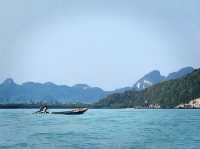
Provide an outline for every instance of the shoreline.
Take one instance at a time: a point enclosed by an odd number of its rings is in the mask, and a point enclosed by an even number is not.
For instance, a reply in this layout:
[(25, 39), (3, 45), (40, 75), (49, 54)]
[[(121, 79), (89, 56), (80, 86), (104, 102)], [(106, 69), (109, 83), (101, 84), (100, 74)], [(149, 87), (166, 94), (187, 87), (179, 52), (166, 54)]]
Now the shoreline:
[[(175, 106), (177, 107), (169, 106), (156, 108), (154, 107), (141, 107), (143, 106), (139, 107), (97, 107), (91, 104), (86, 104), (76, 103), (72, 104), (73, 103), (69, 104), (60, 104), (50, 105), (46, 104), (48, 107), (48, 109), (69, 109), (80, 108), (97, 109), (155, 109), (153, 110), (160, 109), (200, 109), (200, 107), (179, 107)], [(0, 104), (0, 109), (38, 109), (44, 104)]]
[[(141, 110), (139, 109), (144, 110), (186, 110), (184, 109), (191, 110), (195, 110), (193, 109), (198, 110), (200, 110), (200, 108), (99, 108), (91, 107), (87, 107), (85, 108), (92, 109), (97, 109), (101, 110), (106, 109), (114, 110), (119, 109), (130, 109)], [(28, 106), (20, 107), (22, 106), (17, 107), (9, 106), (11, 107), (5, 106), (0, 106), (0, 110), (3, 109), (38, 109), (41, 107), (26, 107)], [(74, 107), (58, 106), (48, 106), (48, 109), (73, 109), (78, 107)]]

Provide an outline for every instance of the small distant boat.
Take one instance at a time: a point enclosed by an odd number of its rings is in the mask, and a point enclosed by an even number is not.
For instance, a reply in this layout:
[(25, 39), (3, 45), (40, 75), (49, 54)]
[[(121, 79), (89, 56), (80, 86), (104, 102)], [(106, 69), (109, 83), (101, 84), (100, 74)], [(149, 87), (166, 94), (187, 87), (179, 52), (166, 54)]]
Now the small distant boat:
[(55, 114), (70, 115), (79, 115), (84, 113), (89, 109), (85, 108), (77, 108), (69, 111), (65, 111), (53, 112), (48, 112), (46, 107), (45, 109), (47, 110), (43, 110), (43, 106), (41, 109), (40, 107), (40, 110), (36, 112), (32, 113), (35, 114)]
[(78, 108), (80, 109), (75, 109), (70, 111), (66, 111), (56, 112), (51, 112), (51, 114), (56, 114), (69, 115), (79, 115), (84, 113), (89, 109), (85, 108)]

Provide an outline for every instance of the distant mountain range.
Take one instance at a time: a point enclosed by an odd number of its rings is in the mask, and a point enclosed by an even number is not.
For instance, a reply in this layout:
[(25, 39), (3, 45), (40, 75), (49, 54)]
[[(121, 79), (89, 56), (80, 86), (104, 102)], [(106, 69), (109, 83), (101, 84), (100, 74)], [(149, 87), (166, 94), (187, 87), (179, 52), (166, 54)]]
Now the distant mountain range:
[(55, 102), (64, 102), (62, 103), (69, 102), (81, 102), (88, 103), (96, 101), (106, 96), (107, 93), (100, 88), (96, 87), (91, 87), (85, 84), (78, 84), (71, 87), (64, 85), (57, 85), (50, 82), (44, 83), (44, 84), (32, 82), (28, 82), (24, 83), (21, 85), (17, 84), (11, 79), (7, 79), (1, 84), (0, 85), (0, 103), (22, 103), (26, 102), (27, 103), (33, 102), (38, 102), (42, 101), (50, 103)]
[(167, 76), (163, 76), (159, 73), (161, 72), (157, 70), (155, 70), (145, 75), (140, 79), (137, 81), (136, 82), (132, 87), (121, 88), (121, 89), (116, 90), (116, 94), (118, 92), (123, 92), (129, 90), (136, 90), (138, 91), (143, 90), (154, 85), (162, 82), (163, 81), (169, 80), (176, 79), (180, 78), (190, 73), (195, 69), (191, 67), (186, 67), (181, 69), (176, 72), (171, 73)]
[(76, 102), (89, 103), (98, 101), (100, 99), (104, 98), (109, 95), (115, 93), (122, 93), (128, 90), (137, 90), (137, 91), (146, 89), (147, 88), (159, 83), (163, 81), (175, 79), (180, 78), (190, 73), (194, 70), (192, 67), (186, 67), (176, 72), (171, 73), (166, 77), (161, 75), (159, 71), (156, 70), (149, 73), (145, 75), (140, 79), (131, 87), (127, 87), (119, 89), (117, 89), (113, 91), (104, 91), (103, 89), (96, 87), (91, 87), (85, 84), (78, 84), (73, 86), (59, 85), (49, 82), (43, 83), (30, 82), (26, 82), (20, 85), (20, 84), (15, 83), (13, 79), (10, 78), (5, 80), (1, 85), (0, 83), (0, 103), (30, 103), (41, 102), (41, 101), (50, 103), (59, 102), (63, 103), (70, 102)]
[[(200, 97), (200, 69), (196, 69), (198, 70), (195, 70), (191, 73), (183, 77), (181, 73), (186, 71), (179, 71), (182, 72), (178, 75), (174, 73), (170, 75), (169, 75), (172, 80), (168, 80), (168, 78), (164, 78), (166, 79), (160, 83), (153, 86), (140, 91), (131, 90), (123, 93), (117, 93), (110, 95), (94, 104), (93, 103), (93, 107), (98, 108), (119, 108), (138, 107), (142, 107), (146, 105), (146, 104), (151, 105), (158, 105), (162, 107), (163, 108), (172, 108), (180, 104), (188, 103), (188, 102), (192, 100)], [(177, 78), (178, 76), (178, 79), (174, 79)]]

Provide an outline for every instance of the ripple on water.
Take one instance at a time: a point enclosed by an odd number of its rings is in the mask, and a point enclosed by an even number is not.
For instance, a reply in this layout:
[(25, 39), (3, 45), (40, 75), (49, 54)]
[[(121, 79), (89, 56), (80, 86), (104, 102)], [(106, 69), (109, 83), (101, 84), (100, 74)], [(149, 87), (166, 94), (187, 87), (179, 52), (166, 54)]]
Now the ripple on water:
[(118, 110), (90, 110), (83, 115), (79, 116), (33, 115), (33, 110), (0, 110), (0, 149), (5, 149), (9, 148), (16, 149), (61, 149), (72, 148), (79, 149), (77, 148), (86, 149), (102, 149), (100, 148), (108, 149), (113, 148), (118, 149), (125, 148), (129, 149), (136, 148), (146, 148), (155, 149), (159, 148), (164, 149), (191, 149), (198, 149), (200, 145), (200, 110), (145, 110), (122, 109)]
[(0, 149), (19, 149), (17, 148), (22, 149), (28, 147), (28, 144), (25, 142), (21, 143), (17, 143), (12, 145), (0, 145)]

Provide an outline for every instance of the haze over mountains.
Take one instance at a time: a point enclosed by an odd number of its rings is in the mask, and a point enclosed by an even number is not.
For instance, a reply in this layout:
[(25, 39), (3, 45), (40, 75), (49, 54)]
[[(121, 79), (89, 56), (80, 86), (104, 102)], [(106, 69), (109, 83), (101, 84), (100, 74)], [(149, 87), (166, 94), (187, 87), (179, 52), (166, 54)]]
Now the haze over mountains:
[(142, 90), (151, 86), (159, 83), (163, 81), (175, 79), (180, 78), (190, 73), (194, 70), (192, 67), (186, 67), (181, 69), (176, 72), (171, 73), (167, 76), (166, 77), (161, 75), (159, 71), (153, 71), (149, 73), (143, 77), (138, 81), (136, 83), (134, 86), (135, 89), (138, 90)]
[(30, 82), (26, 82), (20, 85), (21, 84), (16, 84), (13, 79), (10, 78), (5, 80), (1, 85), (0, 83), (0, 103), (33, 103), (43, 101), (50, 103), (56, 102), (60, 102), (64, 103), (69, 102), (76, 102), (89, 103), (98, 101), (100, 99), (104, 98), (109, 95), (115, 93), (121, 93), (128, 90), (135, 90), (139, 91), (159, 83), (163, 81), (175, 79), (180, 78), (190, 73), (194, 70), (192, 67), (186, 67), (176, 72), (171, 73), (167, 76), (166, 77), (161, 75), (159, 71), (156, 70), (149, 73), (145, 75), (140, 79), (131, 87), (127, 87), (119, 89), (117, 89), (113, 91), (104, 91), (103, 89), (96, 87), (91, 87), (85, 84), (79, 84), (69, 87), (71, 86), (63, 85), (57, 85), (53, 83), (49, 82), (43, 83)]
[[(122, 92), (128, 90), (132, 89), (140, 91), (138, 90), (144, 90), (144, 89), (159, 83), (163, 81), (164, 81), (180, 78), (192, 72), (195, 69), (192, 67), (185, 67), (181, 69), (176, 72), (171, 73), (167, 76), (165, 76), (161, 75), (160, 71), (156, 70), (153, 71), (145, 75), (140, 79), (131, 87), (122, 88), (121, 90)], [(120, 92), (120, 89), (118, 89), (118, 92)]]
[(180, 104), (186, 103), (190, 102), (190, 101), (200, 97), (200, 69), (196, 69), (191, 73), (185, 76), (179, 75), (175, 75), (181, 77), (182, 76), (181, 78), (164, 81), (160, 83), (141, 91), (130, 90), (123, 93), (117, 93), (110, 95), (94, 104), (94, 107), (99, 108), (121, 108), (140, 107), (144, 107), (147, 105), (158, 105), (162, 107), (163, 108), (173, 108)]
[(41, 101), (52, 102), (56, 101), (63, 102), (79, 102), (77, 101), (86, 102), (92, 102), (105, 96), (106, 92), (101, 89), (97, 87), (91, 87), (87, 85), (83, 84), (78, 84), (71, 87), (64, 85), (57, 85), (50, 82), (44, 83), (45, 84), (33, 82), (27, 82), (20, 85), (15, 83), (12, 79), (6, 79), (0, 86), (0, 96), (1, 102), (7, 103), (8, 102), (14, 103), (33, 102), (37, 102)]

